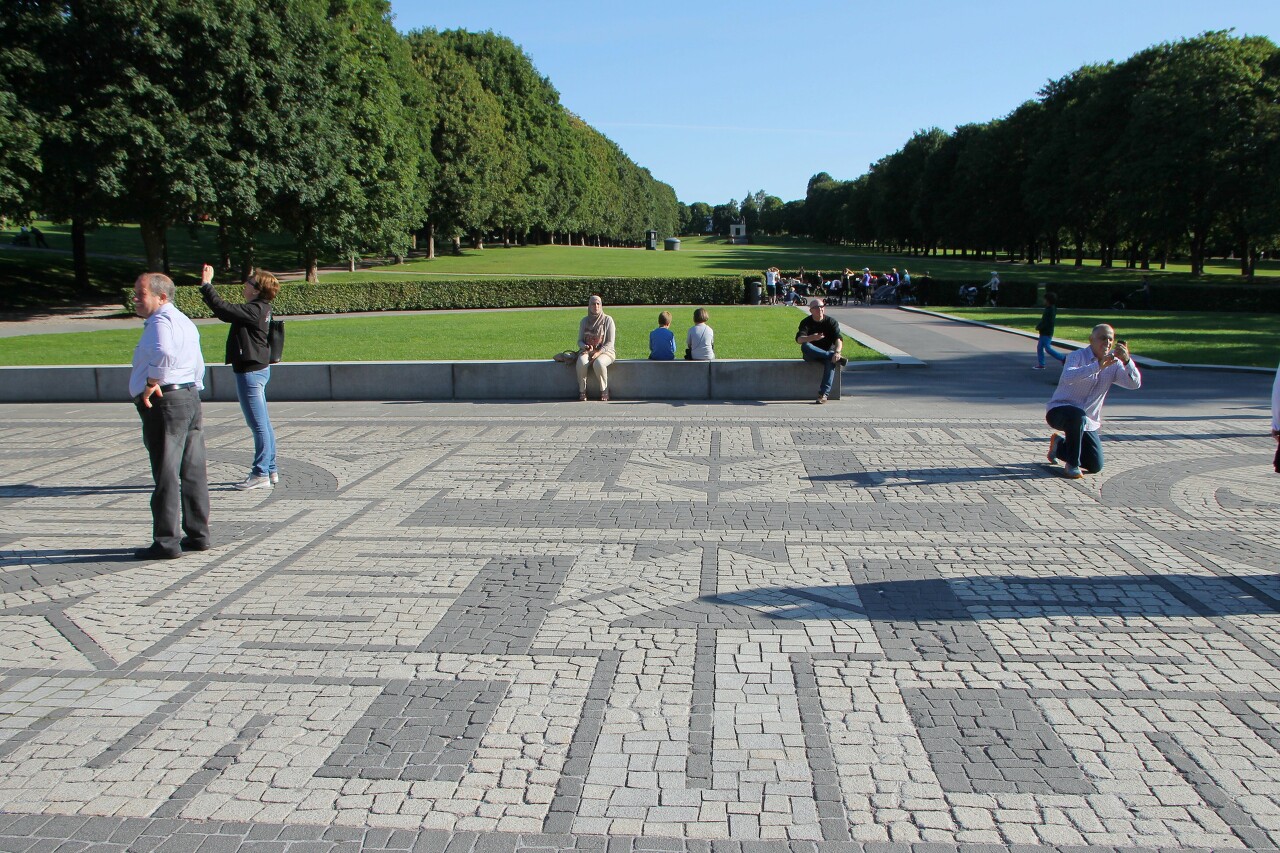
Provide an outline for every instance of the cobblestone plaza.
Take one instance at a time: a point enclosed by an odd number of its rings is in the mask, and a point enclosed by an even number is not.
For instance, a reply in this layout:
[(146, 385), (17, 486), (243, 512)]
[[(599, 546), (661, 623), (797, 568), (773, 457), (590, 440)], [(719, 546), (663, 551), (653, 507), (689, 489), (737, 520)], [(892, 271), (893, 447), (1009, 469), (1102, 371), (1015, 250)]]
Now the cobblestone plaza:
[(1243, 414), (1226, 405), (1173, 418), (1110, 417), (1105, 473), (1076, 482), (1053, 476), (1042, 460), (1048, 432), (1033, 405), (994, 415), (858, 396), (848, 375), (849, 400), (827, 406), (274, 404), (283, 482), (274, 490), (235, 492), (248, 460), (248, 433), (234, 404), (206, 405), (215, 549), (169, 562), (137, 563), (129, 550), (148, 542), (150, 480), (130, 406), (0, 406), (0, 851), (218, 851), (469, 850), (834, 851), (1272, 849), (1280, 842), (1280, 477), (1271, 472), (1264, 406)]

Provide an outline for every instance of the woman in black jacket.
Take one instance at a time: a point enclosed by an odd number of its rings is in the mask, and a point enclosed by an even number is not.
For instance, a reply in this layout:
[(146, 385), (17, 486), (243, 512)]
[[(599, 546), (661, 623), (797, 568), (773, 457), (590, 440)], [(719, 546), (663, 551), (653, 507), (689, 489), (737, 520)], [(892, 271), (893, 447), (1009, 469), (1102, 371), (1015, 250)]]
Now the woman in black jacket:
[(234, 484), (240, 490), (269, 488), (278, 483), (275, 434), (267, 411), (265, 390), (270, 378), (270, 350), (268, 339), (271, 305), (279, 290), (279, 281), (271, 273), (259, 270), (252, 272), (243, 285), (244, 304), (231, 304), (220, 298), (212, 284), (214, 269), (206, 263), (202, 270), (201, 296), (216, 317), (231, 324), (227, 340), (225, 362), (232, 365), (236, 380), (237, 394), (246, 422), (253, 433), (255, 452), (251, 472), (244, 481)]

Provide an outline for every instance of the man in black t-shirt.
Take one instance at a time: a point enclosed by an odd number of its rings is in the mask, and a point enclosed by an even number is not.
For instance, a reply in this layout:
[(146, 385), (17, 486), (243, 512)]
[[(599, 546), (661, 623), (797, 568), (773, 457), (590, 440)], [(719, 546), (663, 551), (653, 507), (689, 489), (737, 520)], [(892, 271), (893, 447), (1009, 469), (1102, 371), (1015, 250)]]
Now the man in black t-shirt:
[(816, 298), (809, 301), (809, 315), (800, 322), (796, 340), (801, 346), (802, 356), (805, 361), (815, 361), (823, 364), (823, 373), (820, 393), (814, 404), (825, 404), (833, 385), (836, 366), (847, 365), (847, 359), (842, 356), (843, 337), (837, 321), (825, 315), (825, 307), (822, 300)]

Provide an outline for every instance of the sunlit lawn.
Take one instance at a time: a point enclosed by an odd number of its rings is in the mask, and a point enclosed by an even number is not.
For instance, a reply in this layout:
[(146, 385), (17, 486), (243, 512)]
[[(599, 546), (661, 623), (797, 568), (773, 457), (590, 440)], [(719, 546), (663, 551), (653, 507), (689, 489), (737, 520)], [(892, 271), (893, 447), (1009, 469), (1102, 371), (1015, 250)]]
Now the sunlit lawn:
[[(1280, 315), (1235, 313), (1129, 311), (1104, 310), (1089, 311), (1059, 310), (1054, 337), (1084, 342), (1097, 323), (1109, 323), (1115, 327), (1117, 338), (1127, 340), (1134, 354), (1172, 363), (1265, 367), (1275, 367), (1280, 356)], [(936, 309), (944, 313), (1032, 332), (1041, 315), (1041, 309), (1004, 309), (947, 307)]]
[[(429, 261), (417, 257), (398, 265), (363, 267), (356, 273), (333, 271), (321, 273), (322, 281), (367, 280), (371, 277), (438, 277), (515, 276), (594, 277), (609, 276), (644, 277), (757, 274), (772, 265), (791, 271), (802, 266), (811, 271), (838, 272), (845, 267), (883, 270), (893, 267), (940, 278), (985, 281), (994, 267), (1008, 280), (1136, 282), (1145, 272), (1121, 268), (1101, 269), (1094, 260), (1077, 269), (1071, 262), (1055, 266), (1000, 263), (952, 256), (918, 257), (816, 243), (797, 238), (774, 238), (739, 247), (715, 237), (684, 237), (679, 252), (552, 245), (503, 248), (499, 243), (480, 251), (466, 247), (460, 255), (450, 255), (447, 241), (438, 242), (439, 257)], [(17, 226), (0, 229), (0, 294), (21, 305), (39, 302), (40, 292), (64, 289), (69, 281), (69, 225), (39, 221), (52, 252), (20, 250), (9, 245)], [(127, 287), (134, 272), (141, 270), (143, 247), (136, 225), (104, 225), (90, 232), (86, 240), (93, 276), (100, 288)], [(177, 227), (169, 229), (169, 255), (173, 276), (179, 284), (196, 282), (200, 263), (218, 261), (217, 226), (203, 222), (193, 228)], [(261, 267), (279, 272), (296, 270), (301, 261), (288, 235), (260, 235), (257, 261)], [(1207, 263), (1208, 281), (1224, 283), (1239, 281), (1237, 261), (1215, 260)], [(1169, 269), (1146, 271), (1155, 281), (1188, 280), (1186, 264), (1171, 264)], [(1259, 276), (1280, 277), (1280, 262), (1264, 261), (1258, 267)]]
[[(286, 361), (357, 361), (550, 359), (556, 352), (575, 348), (577, 331), (583, 308), (516, 311), (477, 311), (398, 315), (360, 315), (347, 318), (308, 320), (297, 318), (287, 320)], [(715, 348), (718, 358), (735, 359), (799, 358), (794, 339), (799, 322), (806, 314), (798, 309), (775, 306), (709, 306), (710, 326), (716, 331)], [(127, 364), (141, 329), (123, 330), (0, 338), (0, 365)], [(608, 307), (618, 327), (618, 352), (620, 358), (647, 358), (649, 333), (656, 325), (660, 307)], [(227, 327), (222, 324), (200, 324), (202, 348), (207, 363), (221, 363)], [(673, 315), (678, 351), (682, 354), (693, 311), (690, 306), (667, 306)], [(882, 357), (846, 338), (845, 354), (852, 360), (874, 360)]]
[[(649, 251), (641, 249), (609, 249), (575, 246), (489, 247), (483, 250), (465, 249), (462, 255), (441, 254), (434, 260), (412, 260), (407, 263), (363, 269), (356, 273), (332, 272), (324, 274), (327, 281), (368, 280), (371, 274), (393, 276), (423, 275), (453, 277), (475, 275), (528, 276), (689, 276), (713, 274), (753, 274), (774, 265), (790, 271), (802, 266), (809, 271), (839, 272), (844, 268), (886, 270), (892, 267), (909, 270), (914, 274), (930, 273), (938, 278), (986, 281), (993, 268), (1008, 280), (1085, 281), (1139, 281), (1142, 274), (1164, 281), (1189, 279), (1187, 265), (1171, 265), (1167, 271), (1153, 270), (1102, 269), (1095, 260), (1078, 269), (1071, 263), (1053, 266), (1002, 263), (994, 267), (990, 260), (940, 256), (920, 257), (866, 252), (858, 249), (785, 238), (742, 246), (730, 245), (720, 238), (685, 237), (679, 251)], [(1239, 279), (1237, 262), (1217, 261), (1206, 265), (1213, 282), (1228, 283)], [(1280, 263), (1262, 262), (1258, 270), (1260, 276), (1280, 276)]]

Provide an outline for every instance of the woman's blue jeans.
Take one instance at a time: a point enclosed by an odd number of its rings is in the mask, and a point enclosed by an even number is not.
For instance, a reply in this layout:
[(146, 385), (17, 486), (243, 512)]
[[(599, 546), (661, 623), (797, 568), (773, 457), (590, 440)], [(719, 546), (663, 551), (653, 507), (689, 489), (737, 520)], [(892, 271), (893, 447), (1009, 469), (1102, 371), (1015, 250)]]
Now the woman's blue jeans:
[(1044, 354), (1047, 353), (1060, 362), (1065, 362), (1065, 354), (1060, 354), (1052, 348), (1052, 335), (1039, 335), (1037, 345), (1037, 357), (1039, 366), (1044, 368), (1045, 364)]
[(270, 366), (261, 370), (235, 374), (238, 399), (247, 424), (253, 434), (255, 451), (251, 476), (257, 477), (266, 476), (276, 471), (276, 444), (274, 431), (268, 415), (265, 390), (270, 378)]

